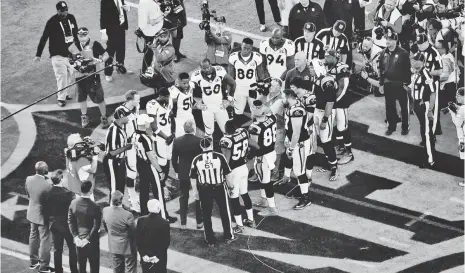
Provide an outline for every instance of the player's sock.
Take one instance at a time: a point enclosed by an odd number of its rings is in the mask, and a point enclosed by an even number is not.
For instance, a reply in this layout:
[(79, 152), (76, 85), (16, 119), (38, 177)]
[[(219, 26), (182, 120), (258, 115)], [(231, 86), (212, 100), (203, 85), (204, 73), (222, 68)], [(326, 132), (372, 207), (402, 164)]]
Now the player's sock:
[(336, 134), (336, 138), (337, 142), (336, 142), (339, 147), (344, 147), (344, 143), (343, 132), (339, 131), (336, 127), (336, 130), (333, 132)]
[(276, 207), (275, 201), (274, 197), (270, 197), (272, 198), (267, 198), (267, 202), (268, 200), (269, 207), (274, 208)]
[(242, 199), (244, 203), (244, 206), (246, 210), (252, 209), (252, 202), (250, 197), (248, 193), (241, 195)]
[(312, 154), (308, 156), (306, 162), (306, 174), (308, 179), (312, 179), (312, 174), (313, 168), (315, 164), (315, 154)]
[(291, 173), (291, 169), (289, 168), (285, 168), (284, 171), (284, 176), (286, 177), (290, 177)]
[(298, 181), (300, 189), (302, 194), (304, 194), (308, 193), (308, 186), (309, 188), (308, 180), (307, 176), (305, 174), (301, 174), (303, 175), (298, 176)]
[(335, 162), (337, 161), (336, 157), (336, 153), (333, 145), (331, 141), (322, 144), (324, 152), (328, 160), (328, 162)]
[(254, 221), (253, 213), (253, 209), (246, 209), (247, 218), (251, 221)]
[(237, 225), (239, 226), (243, 226), (242, 215), (238, 214), (240, 215), (234, 215), (235, 220)]
[(263, 198), (267, 198), (266, 195), (265, 188), (264, 190), (265, 184), (261, 184), (262, 188), (260, 191), (261, 193), (261, 197)]
[(235, 197), (237, 198), (230, 198), (231, 202), (231, 204), (232, 210), (234, 215), (241, 215), (241, 207), (239, 199), (239, 197)]
[(266, 194), (266, 198), (270, 198), (274, 197), (274, 193), (273, 184), (271, 183), (265, 183), (267, 184), (263, 184), (265, 189)]
[(351, 134), (349, 129), (348, 128), (343, 132), (344, 144), (345, 148), (348, 153), (352, 153), (351, 146)]

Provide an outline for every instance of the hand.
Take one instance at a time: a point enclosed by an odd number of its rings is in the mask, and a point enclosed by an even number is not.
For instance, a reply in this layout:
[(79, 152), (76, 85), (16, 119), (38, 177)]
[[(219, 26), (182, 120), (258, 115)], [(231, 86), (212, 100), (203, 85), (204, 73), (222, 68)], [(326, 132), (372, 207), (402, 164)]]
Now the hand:
[(327, 122), (321, 122), (320, 126), (320, 130), (325, 130), (327, 126)]
[(405, 85), (403, 85), (404, 90), (409, 93), (411, 92), (411, 88), (409, 86)]
[(155, 256), (153, 256), (149, 258), (149, 262), (152, 263), (158, 263), (159, 259)]
[(385, 20), (381, 20), (380, 23), (383, 27), (386, 27), (388, 24), (389, 23)]
[(276, 186), (282, 185), (286, 184), (290, 182), (290, 177), (284, 176), (282, 177), (284, 178), (280, 181), (274, 184)]
[(379, 92), (382, 94), (384, 94), (384, 86), (383, 85), (379, 87)]
[(226, 109), (227, 105), (228, 107), (231, 102), (228, 100), (223, 100), (221, 105), (221, 109)]
[(79, 247), (84, 247), (86, 245), (90, 243), (87, 239), (83, 239), (82, 241), (81, 239), (81, 246)]
[(429, 110), (427, 114), (428, 119), (431, 121), (432, 121), (434, 117), (433, 112), (434, 111)]
[(362, 70), (360, 75), (361, 75), (362, 78), (366, 80), (368, 77), (368, 73), (367, 72)]
[(175, 137), (174, 134), (170, 135), (166, 140), (166, 144), (169, 145), (173, 142)]
[(77, 236), (75, 237), (74, 238), (74, 242), (76, 246), (79, 246), (81, 243), (81, 239)]
[(34, 56), (33, 63), (37, 63), (40, 62), (41, 57), (36, 56), (35, 58)]
[(145, 262), (149, 262), (150, 258), (146, 255), (145, 254), (142, 258), (143, 261)]
[(289, 147), (286, 149), (286, 155), (287, 155), (289, 159), (291, 159), (293, 154), (294, 149)]
[(108, 37), (106, 33), (102, 33), (101, 38), (102, 42), (107, 42), (108, 41)]
[(161, 172), (158, 172), (160, 180), (164, 180), (165, 176), (165, 173), (163, 171), (159, 171)]
[(125, 150), (129, 150), (132, 149), (133, 145), (134, 144), (129, 143), (127, 144), (126, 144), (125, 148), (124, 146)]

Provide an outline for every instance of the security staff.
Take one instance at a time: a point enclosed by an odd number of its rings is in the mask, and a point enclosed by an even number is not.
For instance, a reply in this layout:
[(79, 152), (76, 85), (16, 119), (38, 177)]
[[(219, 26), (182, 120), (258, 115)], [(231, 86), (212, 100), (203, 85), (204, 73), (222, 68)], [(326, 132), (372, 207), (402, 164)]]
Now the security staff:
[(208, 137), (201, 140), (200, 145), (202, 149), (202, 153), (194, 158), (191, 166), (190, 177), (196, 180), (198, 190), (203, 214), (205, 239), (208, 246), (213, 248), (216, 244), (216, 239), (213, 232), (211, 219), (213, 204), (215, 200), (219, 208), (224, 234), (224, 239), (228, 244), (237, 239), (237, 236), (234, 236), (231, 221), (231, 217), (228, 200), (228, 196), (225, 183), (228, 182), (228, 187), (232, 188), (231, 178), (230, 174), (231, 170), (223, 154), (213, 151), (213, 140)]
[(320, 5), (316, 3), (309, 0), (300, 0), (300, 3), (296, 4), (291, 10), (289, 16), (289, 39), (294, 40), (303, 35), (303, 28), (306, 22), (310, 22), (315, 24), (317, 31), (327, 26), (325, 15)]
[(155, 120), (146, 114), (142, 114), (137, 117), (137, 127), (136, 131), (133, 135), (131, 140), (136, 148), (137, 158), (137, 169), (140, 179), (140, 206), (142, 215), (147, 215), (149, 212), (147, 208), (147, 203), (149, 199), (149, 189), (151, 186), (154, 198), (159, 200), (162, 207), (161, 212), (162, 217), (172, 223), (177, 221), (177, 217), (170, 217), (166, 209), (166, 203), (164, 199), (163, 188), (160, 181), (164, 179), (164, 174), (156, 159), (153, 142), (147, 131), (151, 129), (150, 124)]
[(380, 62), (380, 92), (385, 94), (386, 108), (386, 113), (388, 124), (388, 129), (384, 135), (390, 136), (396, 130), (397, 122), (396, 100), (398, 100), (401, 108), (402, 120), (402, 135), (407, 135), (409, 131), (409, 103), (408, 99), (407, 88), (411, 81), (411, 74), (409, 57), (409, 53), (403, 49), (398, 44), (398, 34), (394, 32), (392, 28), (388, 27), (385, 35), (387, 48), (382, 51), (379, 58)]
[(435, 163), (434, 158), (435, 154), (434, 125), (437, 120), (437, 115), (434, 114), (436, 99), (436, 90), (437, 80), (433, 79), (433, 78), (424, 65), (425, 59), (424, 55), (421, 53), (416, 53), (412, 59), (412, 66), (415, 72), (415, 73), (412, 77), (412, 87), (411, 87), (414, 106), (414, 111), (420, 123), (420, 131), (423, 145), (425, 152), (425, 156), (420, 164), (420, 168), (429, 168), (433, 167)]
[(129, 122), (128, 116), (132, 113), (124, 107), (120, 106), (115, 111), (113, 116), (114, 120), (108, 129), (105, 139), (105, 156), (103, 161), (105, 173), (108, 181), (110, 181), (110, 192), (113, 193), (116, 189), (124, 193), (126, 178), (126, 151), (132, 148), (132, 144), (128, 143), (127, 136), (123, 126)]

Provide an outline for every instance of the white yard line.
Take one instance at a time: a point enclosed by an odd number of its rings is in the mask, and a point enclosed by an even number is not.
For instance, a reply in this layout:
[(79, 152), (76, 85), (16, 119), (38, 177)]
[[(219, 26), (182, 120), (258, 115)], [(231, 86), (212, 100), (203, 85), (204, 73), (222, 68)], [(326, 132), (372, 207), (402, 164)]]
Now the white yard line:
[(426, 212), (417, 218), (416, 219), (412, 219), (412, 220), (405, 224), (405, 226), (409, 227), (415, 223), (419, 221), (422, 221), (426, 216), (431, 215), (431, 213), (427, 211), (428, 212)]
[(449, 200), (449, 201), (457, 203), (463, 206), (465, 205), (464, 200), (461, 199), (456, 197), (451, 197)]
[(401, 247), (405, 249), (411, 247), (411, 245), (404, 243), (391, 239), (384, 237), (379, 237), (379, 240), (383, 242), (397, 247)]

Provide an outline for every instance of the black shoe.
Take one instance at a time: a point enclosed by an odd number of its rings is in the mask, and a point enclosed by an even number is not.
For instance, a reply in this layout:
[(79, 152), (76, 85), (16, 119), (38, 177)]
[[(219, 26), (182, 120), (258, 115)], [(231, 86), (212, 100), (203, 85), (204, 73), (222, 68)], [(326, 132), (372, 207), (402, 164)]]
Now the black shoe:
[(186, 55), (183, 54), (179, 52), (177, 55), (178, 59), (188, 58), (186, 56)]
[(72, 100), (72, 99), (68, 94), (66, 97), (66, 100)]
[(408, 135), (409, 131), (409, 129), (405, 130), (403, 130), (401, 131), (401, 135), (405, 135), (403, 136)]
[(298, 203), (298, 204), (293, 207), (294, 210), (300, 210), (312, 204), (309, 197), (307, 192), (307, 194), (303, 194), (300, 199)]
[(338, 164), (340, 165), (344, 165), (349, 163), (353, 161), (354, 161), (354, 155), (352, 153), (348, 153), (346, 154), (338, 160)]
[(443, 134), (442, 129), (437, 129), (435, 133), (435, 135), (442, 135)]
[(430, 163), (428, 162), (424, 162), (418, 166), (420, 167), (418, 168), (425, 169), (432, 169), (434, 167), (435, 163), (435, 162)]
[(64, 100), (58, 100), (57, 103), (60, 107), (64, 107), (66, 105), (66, 101)]
[(177, 222), (178, 218), (176, 217), (168, 216), (167, 219), (168, 220), (170, 224)]
[(211, 248), (216, 247), (216, 242), (210, 242), (206, 241), (208, 247)]
[(425, 141), (421, 141), (419, 144), (419, 146), (424, 147), (425, 145)]
[(395, 132), (395, 130), (388, 129), (385, 133), (386, 136), (390, 136), (394, 133), (392, 132)]
[(180, 61), (180, 58), (176, 55), (175, 55), (173, 60), (176, 64), (177, 63)]
[(256, 225), (255, 221), (247, 219), (244, 220), (244, 225), (251, 228), (256, 228)]
[(31, 269), (37, 269), (40, 265), (40, 263), (39, 262), (33, 263), (31, 261), (31, 265), (30, 263), (29, 269), (33, 270)]
[(339, 174), (337, 166), (336, 167), (332, 167), (331, 170), (330, 176), (329, 180), (331, 181), (335, 181), (337, 178)]
[(41, 273), (51, 273), (55, 272), (55, 269), (50, 267), (46, 267), (46, 268), (41, 269), (40, 268), (38, 272)]

